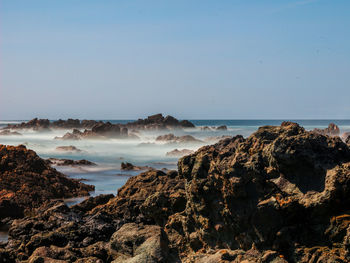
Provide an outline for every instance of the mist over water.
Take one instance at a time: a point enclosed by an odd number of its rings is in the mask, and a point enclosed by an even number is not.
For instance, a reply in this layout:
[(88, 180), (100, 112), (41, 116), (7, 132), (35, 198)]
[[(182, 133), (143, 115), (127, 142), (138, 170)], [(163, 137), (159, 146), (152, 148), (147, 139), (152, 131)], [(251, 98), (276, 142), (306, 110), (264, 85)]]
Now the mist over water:
[[(77, 160), (86, 159), (97, 164), (97, 166), (64, 167), (59, 165), (55, 168), (72, 178), (81, 179), (85, 179), (86, 183), (95, 185), (96, 189), (91, 195), (106, 194), (116, 194), (119, 188), (122, 187), (130, 176), (137, 175), (141, 171), (122, 171), (120, 168), (121, 162), (129, 162), (138, 166), (147, 166), (159, 169), (176, 169), (178, 157), (172, 157), (166, 156), (166, 153), (176, 149), (187, 149), (195, 151), (202, 146), (214, 143), (218, 141), (220, 136), (228, 135), (232, 136), (240, 134), (246, 137), (255, 131), (259, 126), (268, 125), (278, 125), (283, 121), (279, 120), (194, 120), (193, 122), (197, 127), (192, 129), (161, 131), (140, 131), (136, 133), (139, 139), (120, 139), (92, 140), (90, 139), (73, 141), (65, 140), (58, 140), (53, 138), (62, 136), (67, 132), (71, 132), (72, 130), (59, 129), (45, 132), (39, 132), (28, 130), (18, 130), (23, 135), (0, 136), (0, 144), (15, 145), (24, 144), (30, 149), (34, 150), (41, 158), (63, 158)], [(341, 128), (341, 133), (350, 131), (350, 120), (301, 120), (297, 122), (309, 130), (316, 128), (326, 128), (330, 122), (336, 123)], [(156, 142), (156, 137), (160, 135), (168, 134), (172, 133), (177, 136), (187, 135), (191, 135), (203, 142), (197, 143), (188, 143), (182, 144), (172, 143)], [(81, 150), (80, 152), (65, 152), (57, 151), (55, 147), (62, 146), (70, 146), (74, 146)], [(0, 127), (4, 127), (9, 123), (15, 123), (21, 121), (0, 121)], [(212, 127), (217, 127), (225, 124), (229, 128), (226, 130), (218, 130)], [(112, 123), (125, 123), (130, 121), (111, 120)], [(83, 199), (68, 200), (67, 202), (74, 203)], [(212, 130), (202, 130), (203, 126), (209, 126)]]

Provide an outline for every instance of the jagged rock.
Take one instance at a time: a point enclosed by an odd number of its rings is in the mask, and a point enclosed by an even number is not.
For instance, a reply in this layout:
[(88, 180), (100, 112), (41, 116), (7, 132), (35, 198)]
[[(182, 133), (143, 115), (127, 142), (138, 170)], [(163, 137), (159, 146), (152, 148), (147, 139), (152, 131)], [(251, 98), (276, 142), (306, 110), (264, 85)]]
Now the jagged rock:
[(190, 135), (178, 136), (173, 135), (175, 134), (167, 134), (165, 135), (161, 135), (156, 138), (156, 141), (162, 142), (175, 143), (200, 143), (203, 142), (199, 140)]
[(85, 159), (79, 160), (63, 159), (53, 158), (50, 158), (46, 159), (46, 161), (49, 165), (62, 166), (95, 166), (96, 164)]
[(122, 162), (121, 165), (121, 170), (125, 170), (129, 171), (133, 170), (135, 171), (144, 170), (148, 170), (153, 168), (146, 166), (136, 166), (130, 163), (126, 162)]
[(72, 146), (60, 146), (56, 147), (56, 151), (69, 152), (79, 152), (83, 151), (77, 148), (77, 147), (70, 145)]
[(339, 136), (340, 132), (340, 131), (339, 127), (335, 124), (334, 123), (330, 123), (328, 127), (324, 129), (320, 129), (316, 128), (313, 130), (313, 132), (324, 135), (335, 136)]
[(23, 135), (19, 133), (14, 131), (15, 132), (13, 132), (9, 130), (5, 129), (5, 130), (0, 131), (0, 136), (7, 136), (14, 135), (18, 136), (19, 135)]
[(193, 150), (185, 149), (180, 150), (176, 149), (173, 149), (175, 150), (166, 153), (166, 156), (176, 157), (180, 157), (190, 154), (194, 152)]
[(227, 130), (227, 126), (225, 125), (224, 125), (217, 127), (216, 130)]
[(169, 115), (165, 117), (161, 114), (157, 114), (150, 116), (145, 119), (138, 119), (137, 121), (129, 123), (126, 126), (129, 128), (137, 129), (158, 130), (166, 129), (191, 128), (195, 127), (194, 124), (187, 120), (180, 121), (173, 117)]
[[(43, 246), (52, 249), (52, 245), (66, 248), (67, 253), (72, 252), (77, 259), (93, 257), (107, 262), (136, 262), (142, 259), (158, 262), (310, 262), (349, 262), (350, 226), (350, 148), (338, 137), (330, 137), (307, 131), (295, 123), (285, 122), (280, 126), (264, 126), (246, 139), (241, 136), (225, 139), (214, 145), (203, 147), (196, 152), (179, 160), (178, 171), (163, 172), (152, 170), (130, 178), (114, 198), (106, 198), (102, 203), (91, 201), (86, 209), (69, 208), (60, 202), (40, 209), (35, 216), (15, 221), (10, 228), (9, 243), (3, 250), (14, 258), (20, 257), (24, 260), (30, 257), (36, 249)], [(53, 258), (61, 260), (64, 255), (58, 255)]]
[(44, 202), (54, 198), (62, 198), (78, 196), (84, 196), (89, 195), (89, 191), (95, 190), (93, 186), (87, 185), (82, 183), (77, 180), (70, 179), (49, 166), (44, 160), (37, 156), (35, 152), (22, 145), (16, 147), (0, 145), (0, 218), (11, 217), (15, 218), (20, 217), (29, 212), (34, 208), (39, 206)]

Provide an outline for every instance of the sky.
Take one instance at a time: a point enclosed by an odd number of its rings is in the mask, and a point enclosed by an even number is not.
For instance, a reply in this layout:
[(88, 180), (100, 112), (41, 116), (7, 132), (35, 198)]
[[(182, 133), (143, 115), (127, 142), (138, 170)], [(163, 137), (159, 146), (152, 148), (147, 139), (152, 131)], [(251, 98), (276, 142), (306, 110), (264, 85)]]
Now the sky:
[(42, 118), (136, 119), (160, 112), (185, 119), (350, 119), (350, 1), (345, 0), (124, 0), (0, 0), (0, 120)]

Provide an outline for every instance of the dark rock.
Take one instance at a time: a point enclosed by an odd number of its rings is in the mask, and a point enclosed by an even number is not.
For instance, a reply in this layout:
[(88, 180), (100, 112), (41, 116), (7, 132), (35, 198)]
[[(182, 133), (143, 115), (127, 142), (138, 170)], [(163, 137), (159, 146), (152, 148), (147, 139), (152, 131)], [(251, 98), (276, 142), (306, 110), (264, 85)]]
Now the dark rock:
[(192, 154), (194, 151), (188, 149), (184, 149), (180, 150), (176, 149), (172, 151), (166, 153), (166, 156), (176, 157), (180, 157), (190, 154)]
[(126, 162), (122, 162), (121, 165), (121, 170), (125, 170), (129, 171), (134, 170), (134, 171), (143, 170), (148, 170), (153, 168), (146, 166), (136, 166), (130, 163)]
[(216, 128), (218, 130), (227, 130), (227, 126), (225, 125), (223, 125)]
[(324, 135), (335, 136), (339, 136), (340, 132), (340, 131), (339, 127), (335, 124), (334, 123), (330, 123), (328, 127), (324, 129), (320, 129), (316, 128), (313, 130), (313, 132)]
[(138, 129), (156, 130), (169, 129), (190, 128), (195, 127), (193, 123), (192, 123), (187, 120), (180, 121), (175, 118), (174, 117), (169, 115), (165, 117), (161, 114), (157, 114), (150, 116), (145, 119), (140, 119), (134, 122), (128, 123), (126, 126), (129, 128)]
[(70, 145), (72, 146), (60, 146), (56, 147), (56, 151), (69, 152), (79, 152), (83, 151), (77, 148), (77, 147)]
[(46, 161), (49, 165), (62, 166), (95, 166), (96, 164), (85, 159), (79, 160), (63, 159), (53, 158), (50, 158), (46, 159)]
[(172, 143), (200, 143), (203, 142), (199, 140), (190, 135), (178, 136), (180, 137), (173, 135), (175, 134), (167, 134), (165, 135), (161, 135), (156, 138), (156, 141)]
[(19, 135), (23, 135), (19, 133), (14, 131), (15, 132), (13, 132), (9, 130), (5, 129), (5, 130), (0, 131), (0, 136), (7, 136), (14, 135), (18, 136)]
[(89, 195), (89, 191), (92, 191), (95, 187), (81, 183), (77, 180), (70, 179), (49, 166), (44, 160), (37, 156), (35, 152), (27, 149), (22, 145), (17, 147), (0, 145), (0, 218), (11, 217), (16, 218), (21, 217), (25, 214), (30, 212), (34, 208), (39, 206), (44, 202), (54, 198), (63, 198), (77, 196), (84, 196)]
[[(51, 259), (72, 261), (92, 257), (108, 262), (203, 262), (349, 262), (350, 218), (350, 148), (338, 137), (330, 137), (307, 131), (295, 123), (285, 122), (280, 126), (264, 126), (245, 140), (241, 135), (225, 139), (214, 145), (203, 147), (196, 152), (180, 159), (177, 171), (164, 172), (153, 170), (131, 177), (114, 198), (102, 198), (101, 203), (93, 198), (80, 208), (74, 207), (70, 208), (59, 202), (38, 209), (34, 217), (27, 217), (13, 222), (9, 234), (9, 242), (2, 253), (25, 260), (41, 247), (52, 249)], [(66, 253), (56, 254), (54, 246), (64, 247)]]

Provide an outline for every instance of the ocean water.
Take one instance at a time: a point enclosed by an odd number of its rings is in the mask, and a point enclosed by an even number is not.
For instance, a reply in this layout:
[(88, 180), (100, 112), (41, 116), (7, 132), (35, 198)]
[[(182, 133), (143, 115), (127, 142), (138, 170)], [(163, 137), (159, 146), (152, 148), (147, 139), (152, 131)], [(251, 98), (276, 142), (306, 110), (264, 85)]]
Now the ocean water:
[[(129, 162), (135, 165), (153, 167), (159, 169), (176, 169), (178, 158), (166, 156), (166, 153), (175, 149), (185, 149), (196, 150), (202, 146), (214, 143), (218, 141), (218, 137), (226, 135), (231, 136), (240, 134), (246, 137), (258, 129), (258, 127), (265, 125), (279, 125), (283, 120), (191, 120), (197, 127), (192, 129), (168, 131), (141, 131), (137, 134), (139, 138), (134, 140), (126, 139), (91, 140), (69, 141), (55, 140), (54, 137), (63, 135), (70, 130), (56, 130), (48, 132), (18, 131), (23, 135), (17, 136), (0, 136), (0, 144), (13, 145), (23, 144), (37, 152), (40, 157), (45, 158), (53, 157), (58, 158), (64, 158), (77, 160), (84, 159), (95, 162), (98, 166), (86, 167), (55, 167), (60, 171), (72, 178), (84, 179), (87, 183), (95, 185), (96, 189), (91, 195), (105, 194), (110, 193), (116, 194), (119, 188), (124, 185), (128, 178), (137, 174), (141, 171), (121, 171), (120, 166), (121, 162)], [(350, 131), (350, 120), (290, 120), (298, 123), (309, 130), (316, 128), (326, 128), (330, 122), (336, 123), (340, 128), (342, 133)], [(173, 133), (178, 136), (185, 135), (191, 135), (203, 142), (200, 143), (174, 144), (159, 143), (155, 141), (156, 137), (169, 133)], [(60, 152), (55, 149), (59, 146), (68, 146), (73, 145), (81, 150), (81, 152)], [(11, 120), (13, 121), (0, 121), (0, 128), (5, 126), (9, 123), (18, 123), (22, 121)], [(115, 123), (126, 123), (133, 120), (103, 120)], [(214, 128), (225, 124), (229, 129), (225, 131), (219, 131)], [(211, 130), (202, 130), (206, 126), (211, 127)], [(69, 204), (75, 203), (75, 200), (68, 200)]]
[[(280, 125), (283, 120), (191, 120), (197, 127), (192, 129), (168, 131), (141, 131), (137, 134), (139, 138), (134, 140), (124, 139), (92, 140), (69, 141), (55, 140), (54, 137), (63, 135), (70, 130), (56, 130), (48, 132), (36, 132), (28, 130), (18, 131), (23, 135), (17, 136), (0, 136), (0, 144), (13, 145), (25, 144), (29, 149), (34, 150), (41, 158), (64, 158), (77, 160), (84, 159), (95, 162), (98, 166), (72, 167), (65, 167), (59, 166), (55, 168), (71, 178), (84, 179), (84, 182), (95, 185), (95, 191), (89, 194), (92, 196), (111, 193), (116, 194), (119, 188), (123, 186), (130, 177), (139, 174), (141, 171), (121, 171), (120, 166), (121, 162), (129, 162), (135, 165), (153, 167), (159, 169), (176, 169), (178, 158), (166, 156), (166, 153), (175, 149), (185, 149), (196, 150), (202, 146), (214, 143), (218, 141), (218, 137), (227, 135), (229, 136), (242, 135), (246, 137), (256, 131), (258, 127), (266, 125)], [(350, 120), (290, 120), (298, 123), (302, 126), (309, 130), (316, 128), (325, 128), (332, 122), (338, 125), (342, 132), (350, 132)], [(202, 141), (201, 143), (173, 144), (160, 143), (155, 141), (156, 136), (172, 133), (178, 136), (185, 135), (191, 135)], [(71, 145), (77, 147), (82, 152), (60, 152), (55, 149), (59, 146), (68, 146)], [(72, 205), (85, 199), (86, 197), (74, 198), (65, 200), (68, 205)], [(7, 234), (6, 229), (0, 229), (0, 241), (7, 241)], [(0, 121), (0, 128), (5, 126), (9, 123), (19, 123), (23, 121)], [(126, 123), (134, 120), (104, 120), (113, 123)], [(229, 128), (225, 131), (219, 131), (214, 128), (225, 124)], [(211, 130), (202, 130), (206, 126), (211, 127)]]

